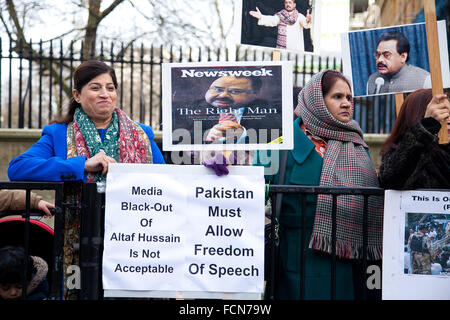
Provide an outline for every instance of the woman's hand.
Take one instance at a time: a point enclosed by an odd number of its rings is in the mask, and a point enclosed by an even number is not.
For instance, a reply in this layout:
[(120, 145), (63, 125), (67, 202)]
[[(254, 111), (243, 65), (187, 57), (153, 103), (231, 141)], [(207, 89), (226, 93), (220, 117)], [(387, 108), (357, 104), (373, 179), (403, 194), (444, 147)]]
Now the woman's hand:
[(46, 217), (50, 217), (51, 215), (51, 213), (49, 209), (52, 209), (56, 207), (52, 204), (43, 200), (40, 200), (37, 205), (38, 209), (44, 212)]
[(88, 159), (85, 163), (85, 164), (84, 168), (86, 172), (97, 172), (101, 170), (103, 175), (107, 174), (108, 168), (108, 164), (111, 163), (116, 163), (115, 159), (108, 156), (102, 151), (101, 151), (94, 156)]
[(446, 95), (447, 94), (439, 94), (434, 96), (428, 105), (425, 114), (425, 118), (429, 117), (433, 117), (435, 119), (440, 122), (444, 121), (448, 118), (450, 117), (450, 104), (449, 100)]

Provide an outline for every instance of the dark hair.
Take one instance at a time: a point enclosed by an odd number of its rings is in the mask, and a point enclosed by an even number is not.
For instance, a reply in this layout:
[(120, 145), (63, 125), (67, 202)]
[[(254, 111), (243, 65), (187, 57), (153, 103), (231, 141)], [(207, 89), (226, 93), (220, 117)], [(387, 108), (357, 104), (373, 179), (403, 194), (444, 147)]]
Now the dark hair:
[(408, 128), (423, 118), (425, 114), (427, 106), (430, 102), (432, 98), (432, 89), (418, 89), (407, 96), (401, 107), (401, 109), (399, 113), (389, 136), (385, 142), (381, 150), (381, 156), (391, 149), (396, 148), (397, 145), (406, 132)]
[(407, 57), (406, 61), (408, 61), (409, 60), (410, 44), (408, 40), (401, 32), (393, 31), (388, 31), (381, 34), (378, 43), (382, 41), (396, 40), (397, 41), (396, 48), (397, 52), (400, 54), (407, 52)]
[[(113, 81), (113, 83), (116, 89), (118, 88), (117, 78), (114, 69), (103, 62), (96, 60), (90, 60), (82, 63), (76, 68), (73, 74), (73, 85), (74, 89), (80, 93), (83, 87), (88, 83), (94, 78), (98, 76), (106, 73), (110, 75)], [(76, 108), (82, 106), (72, 97), (69, 103), (69, 108), (66, 114), (61, 117), (58, 117), (51, 121), (51, 123), (68, 123), (72, 121)]]
[(25, 258), (25, 251), (22, 247), (12, 246), (6, 246), (0, 249), (0, 284), (22, 284), (23, 280), (23, 269), (25, 265), (25, 260), (27, 259), (26, 279), (29, 283), (35, 270), (32, 258), (29, 256)]
[(328, 70), (323, 74), (321, 82), (322, 88), (322, 92), (323, 98), (329, 92), (338, 79), (345, 81), (348, 85), (350, 89), (351, 87), (349, 80), (341, 73), (337, 71), (333, 70)]

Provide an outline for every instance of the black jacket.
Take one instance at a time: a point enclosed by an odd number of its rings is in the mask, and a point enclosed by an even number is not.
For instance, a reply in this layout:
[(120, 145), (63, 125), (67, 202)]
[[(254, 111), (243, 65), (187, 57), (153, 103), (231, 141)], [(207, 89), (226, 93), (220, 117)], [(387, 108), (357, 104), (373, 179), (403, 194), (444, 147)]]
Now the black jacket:
[(407, 190), (418, 189), (450, 189), (450, 144), (439, 145), (437, 135), (441, 126), (439, 122), (433, 118), (425, 118), (409, 128), (396, 148), (390, 150), (383, 155), (379, 173), (380, 186), (387, 189)]

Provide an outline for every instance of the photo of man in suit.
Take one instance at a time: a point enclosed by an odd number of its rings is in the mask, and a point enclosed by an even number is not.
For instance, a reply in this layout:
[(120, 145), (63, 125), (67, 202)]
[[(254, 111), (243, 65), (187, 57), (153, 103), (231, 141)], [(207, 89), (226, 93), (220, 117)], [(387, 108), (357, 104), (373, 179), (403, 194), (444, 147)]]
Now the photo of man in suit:
[[(194, 137), (202, 137), (201, 143), (268, 143), (282, 135), (282, 124), (281, 101), (274, 102), (256, 98), (262, 86), (262, 81), (260, 77), (254, 76), (247, 77), (226, 75), (213, 80), (205, 94), (203, 99), (186, 104), (175, 104), (172, 109), (172, 129), (186, 129), (190, 135), (190, 139), (185, 138), (180, 141), (173, 141), (173, 144), (199, 141)], [(258, 129), (267, 129), (263, 133)], [(277, 129), (275, 132), (270, 129)]]
[(407, 63), (409, 59), (410, 45), (409, 41), (402, 33), (395, 31), (388, 31), (381, 34), (377, 46), (374, 56), (376, 64), (377, 72), (371, 74), (367, 82), (366, 91), (368, 95), (373, 94), (403, 92), (415, 90), (421, 88), (431, 88), (431, 82), (430, 73), (423, 69)]
[(275, 1), (271, 0), (243, 0), (241, 35), (241, 44), (256, 45), (280, 49), (285, 49), (300, 52), (313, 52), (314, 50), (311, 36), (312, 22), (311, 12), (314, 1), (302, 0), (279, 0)]

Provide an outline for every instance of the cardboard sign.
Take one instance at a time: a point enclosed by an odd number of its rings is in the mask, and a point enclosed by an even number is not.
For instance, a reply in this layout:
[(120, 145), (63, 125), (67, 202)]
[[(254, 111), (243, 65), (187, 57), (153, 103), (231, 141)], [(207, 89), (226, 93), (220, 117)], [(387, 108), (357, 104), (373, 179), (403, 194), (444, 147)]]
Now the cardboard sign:
[(264, 267), (264, 186), (263, 169), (259, 167), (232, 167), (227, 177), (217, 177), (211, 169), (199, 166), (112, 164), (107, 175), (103, 267), (103, 285), (106, 296), (177, 297), (179, 292), (187, 292), (196, 297), (205, 297), (205, 293), (247, 293), (260, 295), (263, 291)]

